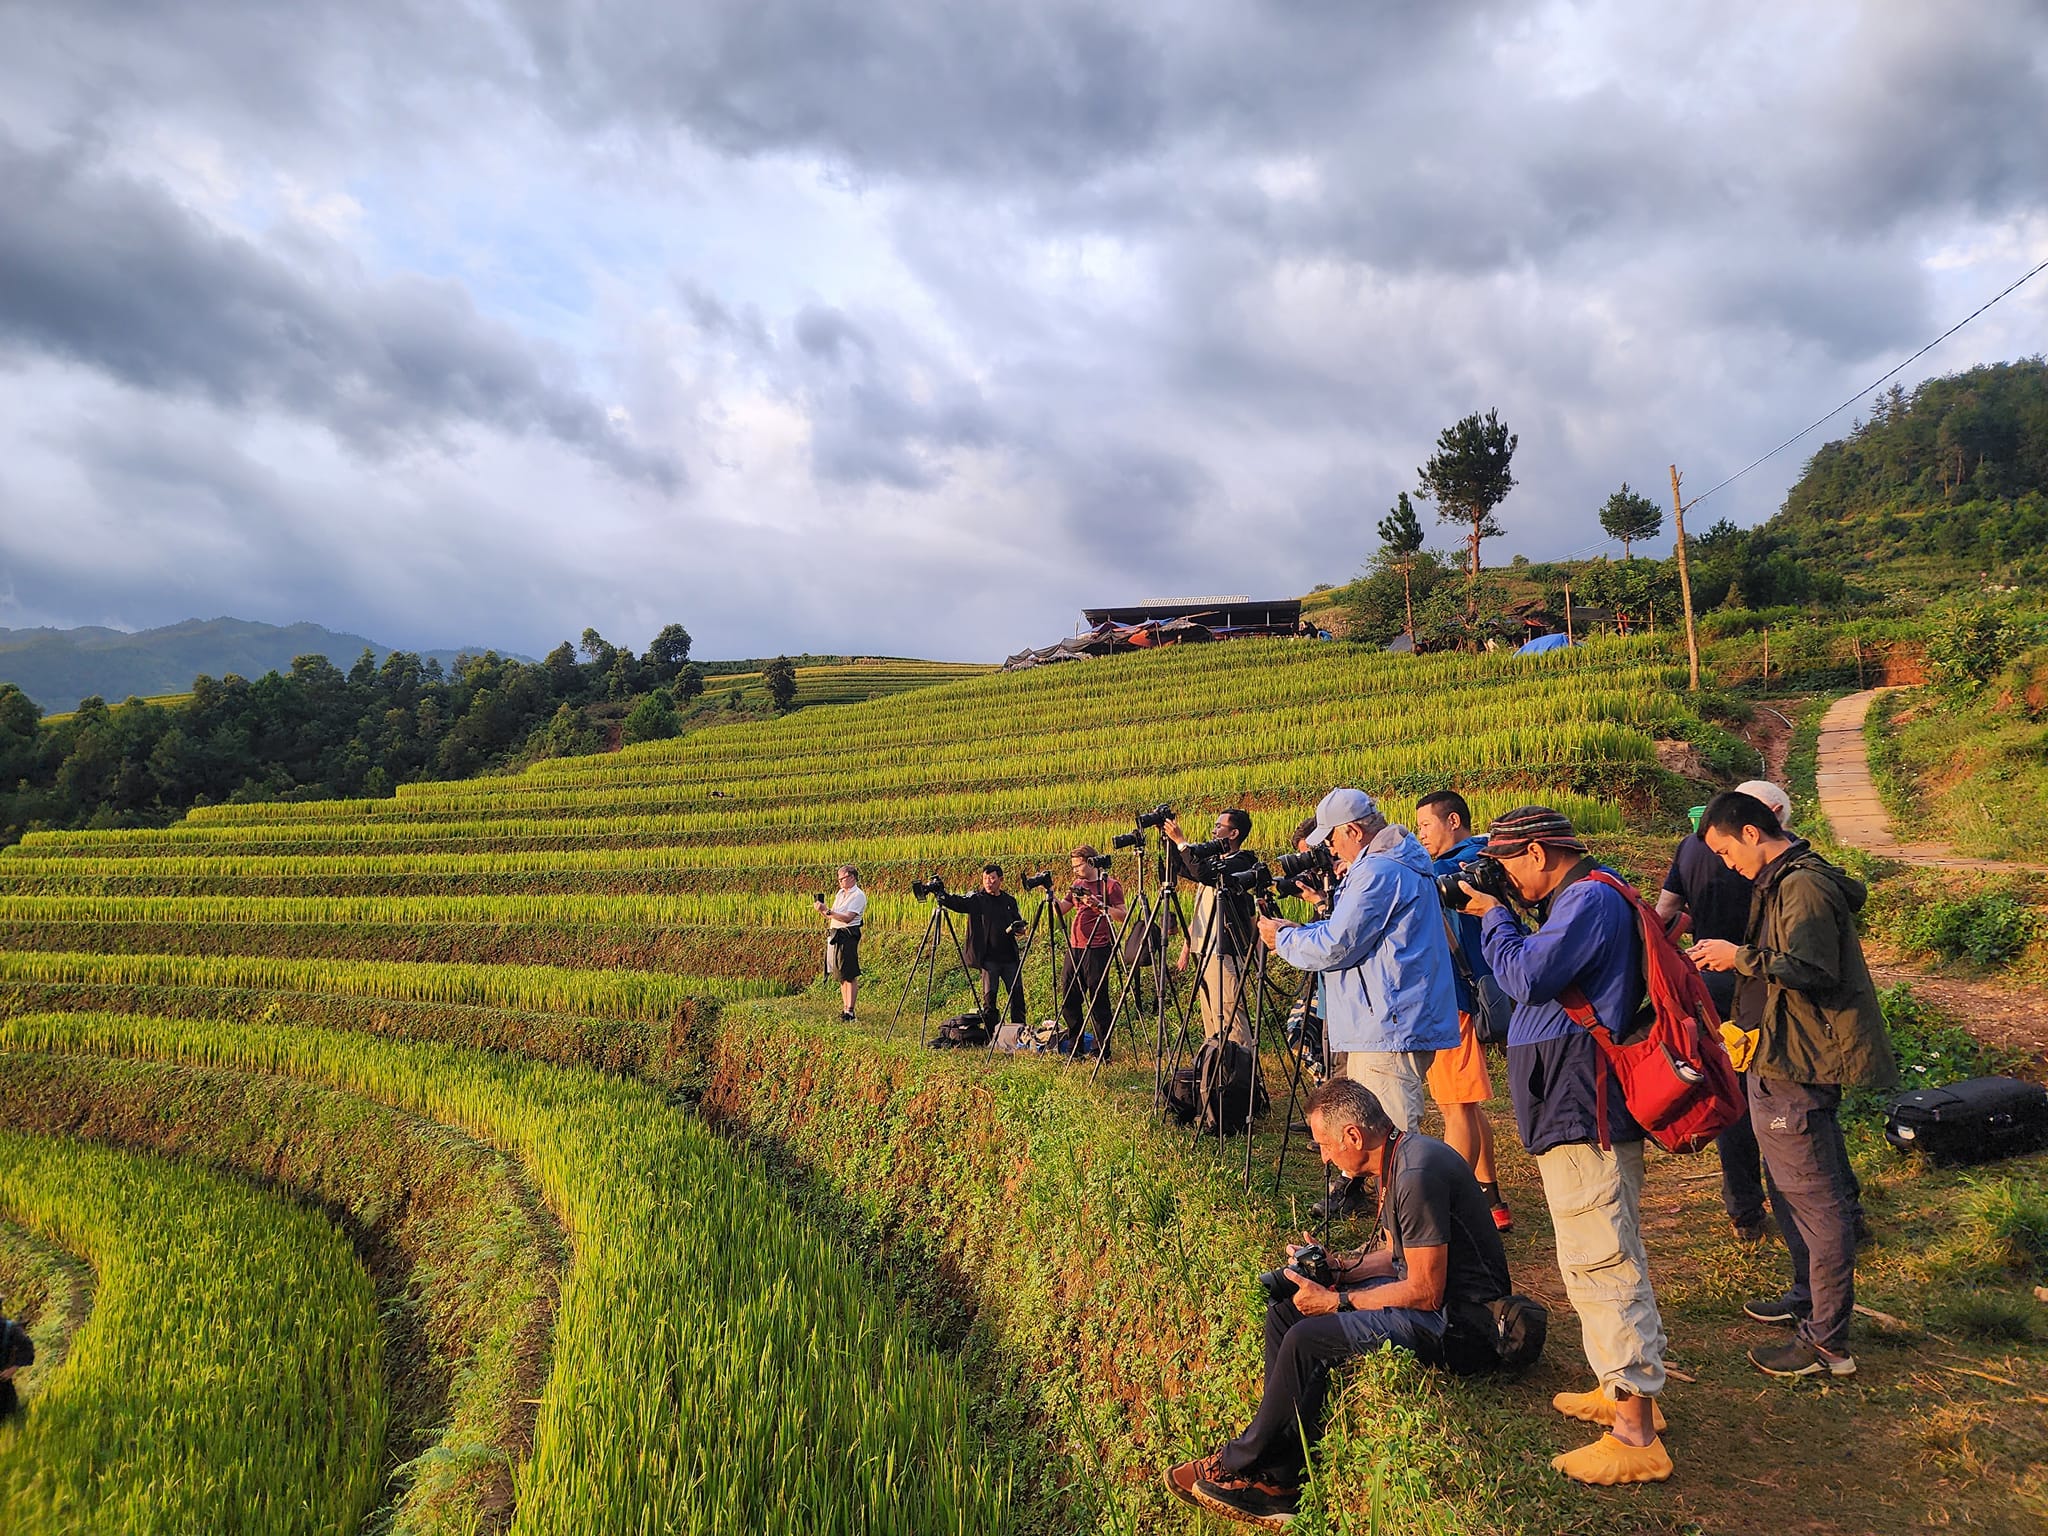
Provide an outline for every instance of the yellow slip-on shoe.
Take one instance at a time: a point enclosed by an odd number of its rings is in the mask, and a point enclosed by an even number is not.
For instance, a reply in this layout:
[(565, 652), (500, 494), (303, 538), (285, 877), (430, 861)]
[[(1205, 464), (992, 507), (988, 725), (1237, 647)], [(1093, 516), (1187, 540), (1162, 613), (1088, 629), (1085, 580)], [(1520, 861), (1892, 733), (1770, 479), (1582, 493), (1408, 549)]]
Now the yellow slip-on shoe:
[(1666, 1480), (1672, 1474), (1673, 1464), (1659, 1437), (1645, 1447), (1629, 1446), (1609, 1432), (1592, 1444), (1552, 1458), (1551, 1466), (1576, 1482), (1605, 1486)]
[[(1553, 1397), (1552, 1405), (1555, 1410), (1571, 1418), (1610, 1426), (1615, 1422), (1616, 1401), (1598, 1387), (1584, 1392), (1560, 1392)], [(1659, 1404), (1652, 1400), (1654, 1431), (1661, 1434), (1668, 1424)]]

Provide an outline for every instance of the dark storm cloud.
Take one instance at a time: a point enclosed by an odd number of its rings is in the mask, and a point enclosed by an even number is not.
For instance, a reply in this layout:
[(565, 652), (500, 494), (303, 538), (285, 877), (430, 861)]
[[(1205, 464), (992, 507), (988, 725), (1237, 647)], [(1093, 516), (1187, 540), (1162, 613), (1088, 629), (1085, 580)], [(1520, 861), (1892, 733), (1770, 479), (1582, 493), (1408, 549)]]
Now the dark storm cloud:
[[(916, 625), (972, 625), (989, 653), (1023, 642), (1000, 613), (1043, 627), (1077, 590), (1274, 588), (1344, 577), (1445, 423), (1495, 405), (1523, 437), (1508, 543), (1537, 556), (1577, 546), (1615, 483), (1655, 484), (1674, 458), (1704, 485), (1917, 345), (1956, 313), (1945, 273), (1989, 271), (2048, 205), (2048, 7), (2039, 0), (1978, 0), (1967, 6), (1528, 6), (1339, 0), (700, 0), (198, 1), (173, 7), (48, 0), (0, 10), (0, 357), (23, 393), (64, 367), (116, 382), (71, 409), (165, 412), (153, 434), (69, 433), (38, 415), (111, 538), (156, 506), (159, 562), (198, 582), (172, 527), (247, 545), (277, 592), (461, 609), (465, 634), (540, 650), (614, 603), (667, 620), (673, 591), (733, 628), (730, 647), (937, 649)], [(236, 176), (351, 194), (368, 208), (361, 240), (228, 230), (154, 178), (214, 151)], [(333, 570), (332, 540), (300, 535), (388, 483), (451, 552), (402, 594)], [(547, 504), (599, 522), (622, 502), (607, 563), (579, 564), (596, 533), (505, 532), (501, 513)], [(277, 417), (326, 429), (349, 450), (310, 469), (264, 439)], [(1713, 505), (1765, 516), (1796, 464), (1736, 485)], [(220, 462), (177, 448), (186, 404), (212, 412)], [(805, 600), (733, 576), (702, 593), (702, 571), (776, 570)], [(543, 628), (508, 635), (484, 622), (501, 609)], [(0, 421), (23, 403), (0, 367)]]
[(318, 419), (361, 450), (382, 453), (476, 422), (514, 433), (543, 432), (625, 474), (671, 488), (680, 481), (678, 467), (627, 442), (569, 376), (511, 330), (479, 315), (463, 287), (419, 276), (372, 282), (340, 261), (312, 267), (208, 223), (156, 187), (106, 170), (76, 143), (38, 152), (0, 139), (0, 204), (18, 212), (0, 224), (0, 349), (67, 358), (148, 391), (200, 394), (220, 404), (275, 408)]

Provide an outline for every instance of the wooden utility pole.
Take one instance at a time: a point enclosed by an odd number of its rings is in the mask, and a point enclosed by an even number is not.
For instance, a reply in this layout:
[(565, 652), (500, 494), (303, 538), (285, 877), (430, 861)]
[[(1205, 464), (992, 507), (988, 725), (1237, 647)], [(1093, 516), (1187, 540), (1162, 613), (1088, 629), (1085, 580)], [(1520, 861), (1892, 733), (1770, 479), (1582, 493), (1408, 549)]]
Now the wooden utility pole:
[(1575, 643), (1575, 637), (1573, 631), (1573, 610), (1571, 585), (1568, 580), (1565, 585), (1565, 599), (1568, 643)]
[(1687, 543), (1684, 525), (1679, 473), (1674, 463), (1670, 468), (1676, 535), (1676, 546), (1686, 638), (1690, 669), (1689, 690), (1696, 692), (1700, 690), (1700, 669), (1692, 594), (1690, 585)]
[(1406, 633), (1409, 639), (1412, 653), (1414, 646), (1414, 636), (1412, 602), (1411, 577), (1413, 562), (1411, 558), (1404, 561), (1400, 568), (1404, 583), (1404, 602), (1406, 614)]

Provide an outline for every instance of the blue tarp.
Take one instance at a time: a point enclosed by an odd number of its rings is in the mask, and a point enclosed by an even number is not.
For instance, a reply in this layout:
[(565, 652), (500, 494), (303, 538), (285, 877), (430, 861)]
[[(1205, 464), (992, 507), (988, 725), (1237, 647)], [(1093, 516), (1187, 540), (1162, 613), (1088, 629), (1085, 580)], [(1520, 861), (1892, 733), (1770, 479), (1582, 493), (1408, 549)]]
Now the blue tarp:
[(1569, 646), (1573, 643), (1567, 635), (1559, 633), (1553, 633), (1540, 636), (1530, 640), (1517, 650), (1516, 655), (1531, 655), (1544, 653)]

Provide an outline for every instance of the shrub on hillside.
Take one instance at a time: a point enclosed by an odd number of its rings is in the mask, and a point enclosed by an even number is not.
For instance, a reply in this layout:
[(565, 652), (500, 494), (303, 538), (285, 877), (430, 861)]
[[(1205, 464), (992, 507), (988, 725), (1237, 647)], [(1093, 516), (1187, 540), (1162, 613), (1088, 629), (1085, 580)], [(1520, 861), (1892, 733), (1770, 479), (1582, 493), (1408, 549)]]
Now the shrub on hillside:
[(680, 723), (673, 700), (666, 689), (656, 689), (640, 699), (623, 721), (621, 743), (628, 745), (641, 742), (670, 739), (679, 733)]

